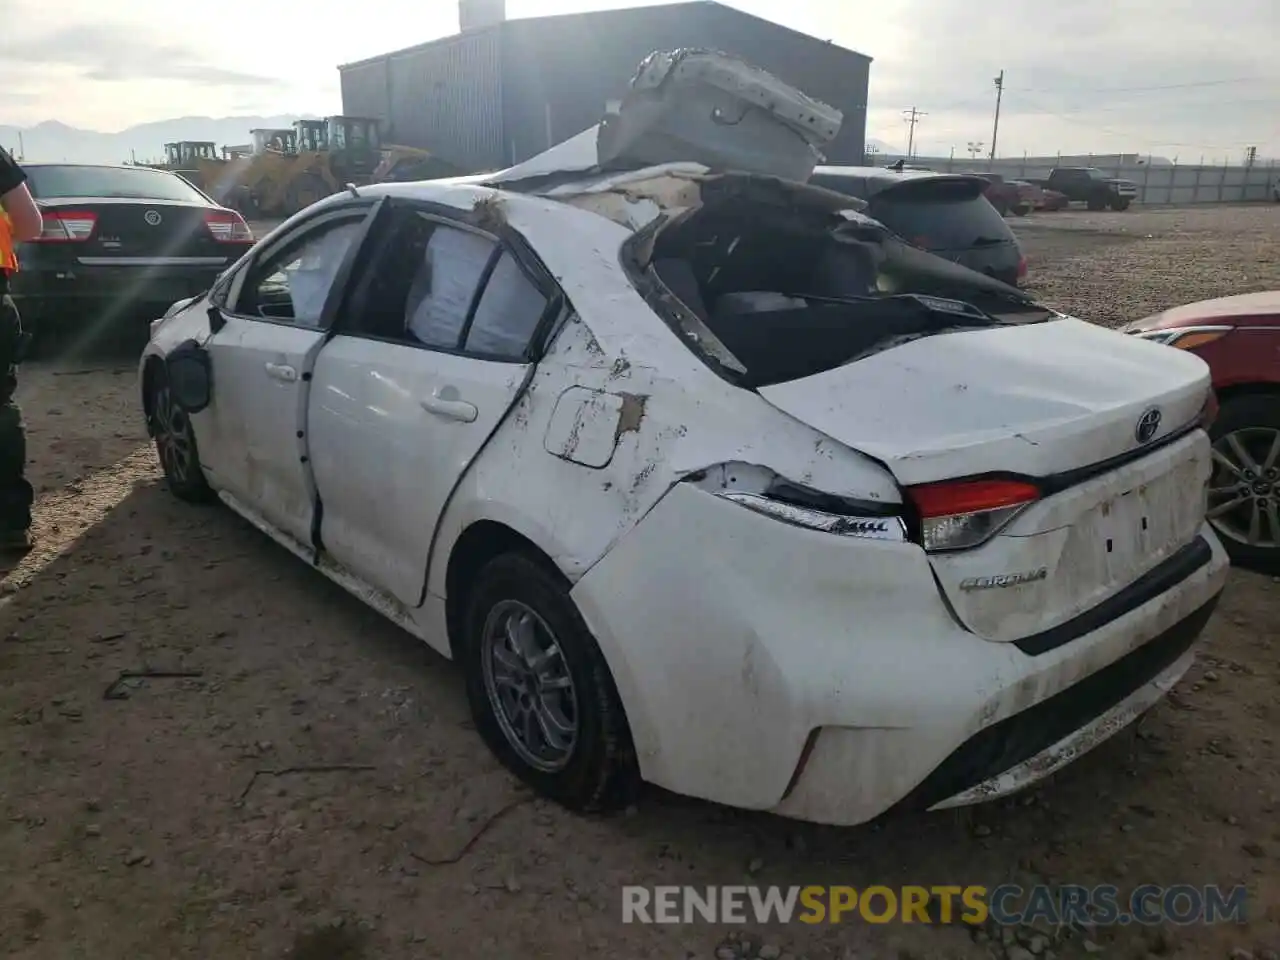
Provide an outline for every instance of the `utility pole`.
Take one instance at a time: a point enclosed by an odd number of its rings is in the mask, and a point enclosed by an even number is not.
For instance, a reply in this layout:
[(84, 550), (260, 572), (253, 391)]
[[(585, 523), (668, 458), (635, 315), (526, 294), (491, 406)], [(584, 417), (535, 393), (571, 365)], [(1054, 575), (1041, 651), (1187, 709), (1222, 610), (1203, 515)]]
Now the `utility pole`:
[(994, 79), (994, 83), (997, 93), (993, 131), (990, 154), (990, 160), (994, 161), (996, 154), (997, 141), (1002, 95), (1004, 87), (1004, 71), (1002, 69), (998, 77)]
[(909, 137), (907, 155), (908, 160), (914, 156), (914, 133), (917, 124), (922, 117), (927, 116), (927, 114), (917, 110), (914, 106), (906, 110), (902, 111), (904, 120), (909, 124)]
[(18, 142), (19, 144), (17, 160), (20, 162), (25, 160), (25, 149), (22, 131), (18, 131)]

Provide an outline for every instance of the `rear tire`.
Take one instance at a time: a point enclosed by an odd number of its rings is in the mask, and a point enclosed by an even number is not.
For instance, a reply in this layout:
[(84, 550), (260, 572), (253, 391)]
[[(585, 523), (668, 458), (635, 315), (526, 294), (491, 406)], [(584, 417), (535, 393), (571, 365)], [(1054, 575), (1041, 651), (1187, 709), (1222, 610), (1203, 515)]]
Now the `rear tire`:
[[(1210, 521), (1232, 560), (1242, 565), (1261, 566), (1273, 569), (1280, 565), (1280, 393), (1238, 396), (1224, 402), (1210, 431), (1215, 453), (1209, 500)], [(1258, 526), (1256, 539), (1250, 537), (1250, 526), (1256, 515)], [(1214, 517), (1215, 508), (1225, 512)], [(1238, 505), (1228, 510), (1228, 506), (1238, 501)], [(1268, 466), (1273, 450), (1276, 454)]]
[(480, 570), (467, 597), (462, 658), (472, 717), (485, 743), (507, 768), (537, 791), (573, 810), (584, 812), (612, 810), (625, 805), (638, 793), (640, 781), (629, 728), (613, 679), (598, 646), (573, 603), (562, 577), (534, 558), (517, 552), (497, 556)]
[(150, 428), (169, 490), (180, 499), (192, 503), (210, 503), (216, 499), (216, 495), (209, 485), (200, 465), (197, 443), (190, 417), (172, 396), (164, 367), (160, 366), (153, 375), (150, 391)]

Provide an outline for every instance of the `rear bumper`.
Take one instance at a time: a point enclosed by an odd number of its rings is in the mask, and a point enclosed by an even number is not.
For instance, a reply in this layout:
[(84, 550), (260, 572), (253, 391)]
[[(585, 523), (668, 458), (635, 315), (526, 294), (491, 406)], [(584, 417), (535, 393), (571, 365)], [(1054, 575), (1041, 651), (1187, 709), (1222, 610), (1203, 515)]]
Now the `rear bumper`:
[(226, 257), (78, 258), (59, 258), (59, 262), (24, 262), (21, 270), (10, 279), (11, 293), (23, 314), (24, 324), (37, 328), (64, 319), (77, 321), (83, 318), (74, 315), (89, 311), (105, 317), (145, 315), (207, 290), (224, 270), (238, 259), (242, 252), (238, 247), (236, 252)]
[(1149, 707), (1189, 667), (1195, 640), (1227, 578), (1227, 557), (1207, 525), (1201, 531), (1212, 557), (1166, 591), (1063, 645), (1032, 655), (1010, 642), (984, 640), (960, 626), (945, 606), (924, 553), (913, 545), (860, 540), (806, 531), (758, 515), (680, 484), (573, 587), (572, 594), (608, 661), (628, 716), (643, 776), (661, 787), (715, 801), (828, 824), (857, 825), (906, 802), (934, 807), (974, 802), (1023, 788), (1092, 748)]
[(941, 809), (984, 802), (1019, 791), (1057, 771), (1126, 727), (1168, 694), (1195, 661), (1195, 645), (1220, 598), (1216, 593), (1202, 606), (1132, 652), (1068, 688), (1026, 710), (978, 732), (945, 759), (902, 805)]

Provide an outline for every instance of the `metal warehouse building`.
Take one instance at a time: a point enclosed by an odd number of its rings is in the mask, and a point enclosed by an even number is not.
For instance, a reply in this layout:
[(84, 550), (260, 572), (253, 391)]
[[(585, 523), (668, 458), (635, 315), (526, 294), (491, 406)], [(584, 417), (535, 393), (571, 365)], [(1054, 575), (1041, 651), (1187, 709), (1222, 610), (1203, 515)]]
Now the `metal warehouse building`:
[(460, 0), (460, 34), (340, 67), (344, 114), (380, 118), (386, 122), (385, 141), (428, 149), (445, 160), (470, 171), (498, 169), (529, 158), (599, 122), (607, 100), (621, 98), (639, 62), (653, 50), (687, 47), (712, 48), (739, 56), (842, 111), (845, 119), (838, 139), (826, 149), (830, 162), (860, 163), (863, 159), (870, 58), (709, 0), (507, 21), (504, 0)]

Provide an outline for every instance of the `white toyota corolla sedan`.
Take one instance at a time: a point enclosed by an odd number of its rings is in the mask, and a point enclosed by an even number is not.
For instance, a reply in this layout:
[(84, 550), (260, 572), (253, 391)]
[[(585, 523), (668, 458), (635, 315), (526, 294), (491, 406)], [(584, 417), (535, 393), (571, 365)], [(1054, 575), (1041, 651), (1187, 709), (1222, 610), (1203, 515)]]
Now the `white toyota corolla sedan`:
[[(1211, 450), (1203, 425), (1213, 405), (1200, 359), (1050, 311), (1018, 291), (912, 248), (849, 208), (850, 198), (767, 173), (716, 173), (712, 162), (657, 162), (614, 119), (525, 166), (482, 178), (354, 188), (305, 210), (267, 236), (203, 297), (177, 304), (154, 327), (140, 367), (144, 409), (171, 491), (187, 500), (217, 499), (444, 655), (461, 660), (478, 730), (505, 764), (537, 789), (579, 810), (623, 804), (642, 781), (722, 803), (826, 823), (856, 824), (898, 805), (949, 807), (1009, 794), (1055, 771), (1132, 721), (1184, 675), (1227, 575), (1227, 558), (1204, 519)], [(739, 74), (734, 95), (771, 78)], [(601, 165), (600, 156), (630, 152), (638, 161)], [(589, 163), (571, 159), (587, 142), (600, 148)], [(775, 127), (792, 122), (774, 97)]]

